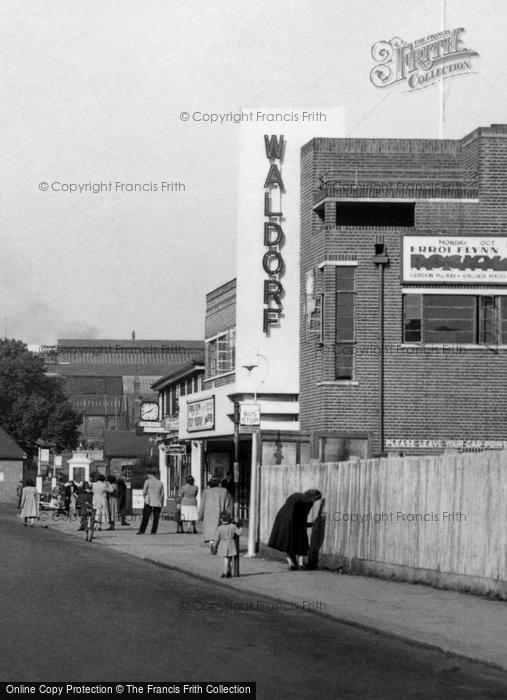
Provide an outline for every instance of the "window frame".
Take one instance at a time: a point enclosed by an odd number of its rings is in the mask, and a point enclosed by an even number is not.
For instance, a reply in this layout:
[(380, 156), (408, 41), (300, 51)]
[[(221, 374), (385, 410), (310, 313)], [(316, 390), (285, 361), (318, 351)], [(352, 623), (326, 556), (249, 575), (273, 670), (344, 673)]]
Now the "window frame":
[[(335, 314), (334, 343), (335, 352), (334, 365), (334, 380), (346, 382), (355, 380), (356, 365), (354, 348), (357, 343), (356, 331), (357, 311), (357, 281), (356, 266), (341, 265), (335, 266)], [(351, 325), (352, 333), (352, 337), (348, 339), (338, 338), (339, 326), (339, 316), (338, 309), (345, 306), (338, 303), (341, 295), (348, 295), (352, 300), (351, 308), (352, 310), (352, 321)], [(341, 354), (344, 358), (348, 356), (346, 352), (341, 353), (339, 348), (350, 348), (350, 376), (338, 376), (338, 359)], [(347, 271), (350, 275), (351, 287), (339, 281), (339, 274)], [(349, 366), (348, 362), (347, 365), (342, 366)]]
[[(474, 294), (472, 289), (470, 294), (461, 294), (431, 293), (425, 294), (419, 291), (412, 293), (406, 291), (402, 292), (402, 307), (401, 330), (402, 343), (411, 346), (417, 345), (421, 346), (426, 345), (435, 346), (440, 345), (453, 346), (495, 346), (507, 344), (507, 298), (503, 295), (495, 295), (493, 289), (491, 294)], [(428, 331), (427, 326), (428, 319), (425, 315), (425, 308), (424, 299), (430, 297), (444, 297), (460, 299), (467, 298), (472, 298), (473, 319), (472, 340), (464, 340), (428, 339), (428, 332), (434, 333), (436, 331)], [(407, 340), (407, 333), (417, 332), (417, 330), (406, 330), (407, 320), (417, 320), (415, 316), (407, 318), (407, 305), (406, 300), (415, 297), (420, 297), (420, 317), (419, 340)], [(490, 325), (489, 329), (484, 328), (483, 324), (487, 321), (485, 300), (493, 300), (490, 307), (491, 312)], [(457, 319), (458, 321), (467, 319)], [(465, 332), (457, 330), (456, 332)]]

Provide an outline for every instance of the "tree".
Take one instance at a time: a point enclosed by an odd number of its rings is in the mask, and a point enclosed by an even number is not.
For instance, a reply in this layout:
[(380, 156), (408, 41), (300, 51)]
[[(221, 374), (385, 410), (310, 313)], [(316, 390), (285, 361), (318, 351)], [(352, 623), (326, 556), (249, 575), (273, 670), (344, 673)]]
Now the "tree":
[(54, 444), (56, 451), (74, 448), (78, 441), (78, 427), (82, 418), (74, 411), (68, 402), (62, 389), (60, 378), (47, 376), (43, 357), (30, 352), (22, 341), (4, 339), (0, 341), (0, 425), (13, 437), (29, 456), (33, 456), (37, 450), (36, 440), (40, 439)]

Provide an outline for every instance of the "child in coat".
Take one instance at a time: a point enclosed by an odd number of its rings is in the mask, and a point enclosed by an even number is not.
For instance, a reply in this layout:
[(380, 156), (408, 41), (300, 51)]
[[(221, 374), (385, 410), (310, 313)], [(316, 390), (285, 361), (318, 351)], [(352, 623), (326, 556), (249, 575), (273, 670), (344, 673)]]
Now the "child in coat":
[(227, 511), (223, 511), (220, 515), (220, 524), (217, 529), (213, 545), (213, 553), (223, 556), (224, 566), (224, 571), (221, 575), (221, 578), (230, 578), (232, 575), (232, 562), (234, 557), (239, 555), (238, 548), (235, 537), (241, 535), (242, 529), (234, 523), (231, 515)]
[(77, 500), (76, 504), (78, 513), (80, 517), (80, 526), (77, 530), (85, 530), (86, 526), (87, 519), (88, 513), (88, 508), (92, 508), (92, 503), (93, 495), (88, 485), (83, 484), (79, 489)]

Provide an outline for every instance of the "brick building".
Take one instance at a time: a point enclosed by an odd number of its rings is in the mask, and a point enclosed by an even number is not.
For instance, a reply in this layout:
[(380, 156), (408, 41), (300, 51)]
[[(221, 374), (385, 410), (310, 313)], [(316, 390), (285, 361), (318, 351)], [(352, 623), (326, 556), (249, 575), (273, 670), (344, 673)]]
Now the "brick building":
[(412, 453), (457, 449), (483, 449), (507, 446), (507, 124), (476, 129), (459, 140), (343, 139), (313, 139), (302, 148), (301, 238), (300, 413), (301, 430), (312, 431), (312, 455), (326, 461), (390, 451)]
[(61, 339), (54, 348), (45, 348), (45, 354), (48, 373), (63, 379), (63, 388), (73, 408), (84, 417), (80, 430), (83, 444), (87, 447), (104, 448), (104, 433), (109, 430), (134, 430), (140, 417), (141, 402), (156, 401), (158, 396), (151, 387), (152, 383), (169, 372), (202, 354), (203, 342), (198, 340), (139, 340), (133, 339)]
[(6, 431), (0, 427), (0, 502), (16, 503), (16, 490), (19, 484), (23, 479), (23, 461), (25, 457), (24, 451)]

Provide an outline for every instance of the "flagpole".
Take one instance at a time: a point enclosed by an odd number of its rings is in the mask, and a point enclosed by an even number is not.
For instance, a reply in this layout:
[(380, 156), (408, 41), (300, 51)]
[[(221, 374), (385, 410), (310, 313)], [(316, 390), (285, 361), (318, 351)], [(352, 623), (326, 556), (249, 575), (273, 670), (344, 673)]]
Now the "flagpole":
[[(442, 140), (444, 137), (445, 109), (445, 91), (444, 80), (442, 76), (439, 85), (439, 138)], [(442, 0), (441, 9), (441, 28), (444, 32), (446, 28), (446, 0)]]

